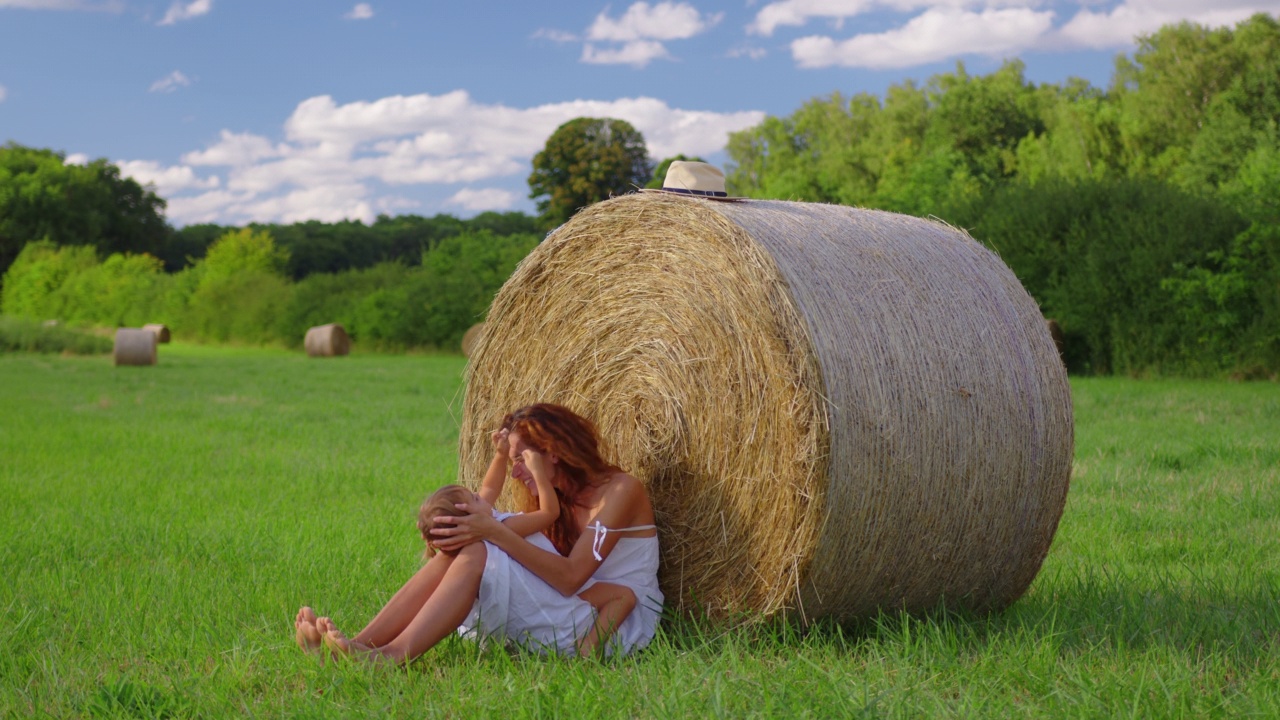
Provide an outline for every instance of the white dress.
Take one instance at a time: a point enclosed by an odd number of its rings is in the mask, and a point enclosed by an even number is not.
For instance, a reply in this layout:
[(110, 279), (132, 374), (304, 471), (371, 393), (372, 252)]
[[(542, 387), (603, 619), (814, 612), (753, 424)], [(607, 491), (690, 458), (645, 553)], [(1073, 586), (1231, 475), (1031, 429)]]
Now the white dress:
[[(477, 600), (458, 632), (465, 637), (481, 640), (491, 639), (512, 646), (526, 647), (543, 653), (576, 654), (575, 641), (593, 628), (595, 608), (575, 595), (567, 597), (510, 557), (505, 551), (486, 541), (487, 558)], [(664, 599), (657, 582), (658, 540), (655, 536), (644, 538), (621, 537), (583, 589), (600, 582), (624, 585), (633, 591), (637, 599), (636, 607), (611, 638), (605, 654), (626, 654), (645, 647), (655, 634)], [(557, 552), (546, 535), (538, 533), (525, 539), (534, 545), (549, 552)], [(494, 513), (500, 521), (512, 513)], [(602, 540), (603, 532), (596, 530), (598, 538)]]

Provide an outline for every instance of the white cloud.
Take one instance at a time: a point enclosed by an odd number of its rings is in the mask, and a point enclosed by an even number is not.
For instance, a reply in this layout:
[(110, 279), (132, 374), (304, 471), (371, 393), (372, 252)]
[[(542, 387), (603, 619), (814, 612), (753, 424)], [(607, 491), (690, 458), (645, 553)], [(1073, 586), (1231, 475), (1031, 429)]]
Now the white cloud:
[(670, 55), (663, 44), (655, 41), (639, 40), (628, 42), (617, 48), (597, 49), (592, 43), (584, 44), (581, 61), (590, 64), (628, 64), (641, 69), (654, 59), (669, 59)]
[(151, 84), (149, 92), (160, 92), (167, 93), (172, 92), (182, 87), (186, 87), (191, 84), (191, 80), (178, 70), (174, 71)]
[(496, 211), (507, 210), (514, 206), (518, 198), (515, 193), (497, 188), (487, 188), (479, 189), (463, 188), (446, 200), (447, 204), (459, 206), (471, 211), (482, 211), (491, 210)]
[[(284, 141), (273, 141), (260, 135), (223, 131), (212, 145), (182, 155), (182, 166), (167, 169), (156, 164), (139, 164), (140, 172), (152, 171), (155, 182), (189, 183), (188, 187), (169, 198), (168, 216), (178, 223), (205, 222), (242, 223), (250, 220), (287, 222), (310, 218), (328, 220), (346, 217), (372, 221), (377, 213), (412, 201), (377, 196), (371, 188), (384, 186), (451, 185), (509, 180), (520, 182), (529, 171), (531, 159), (558, 126), (576, 117), (612, 117), (627, 120), (645, 136), (651, 156), (661, 158), (679, 154), (706, 156), (723, 150), (729, 133), (760, 123), (765, 115), (758, 111), (721, 113), (673, 108), (661, 100), (644, 97), (613, 100), (579, 100), (522, 108), (474, 102), (464, 90), (440, 95), (395, 96), (338, 105), (330, 96), (313, 97), (299, 103), (283, 126)], [(518, 194), (486, 187), (482, 190), (456, 190), (449, 201), (463, 208), (511, 208)], [(199, 179), (191, 168), (220, 167), (223, 180)]]
[(758, 12), (753, 22), (747, 26), (747, 31), (752, 34), (771, 35), (780, 26), (800, 26), (805, 24), (812, 18), (834, 18), (841, 19), (858, 15), (871, 9), (877, 4), (875, 0), (782, 0), (767, 4)]
[(73, 10), (119, 12), (123, 11), (124, 7), (122, 0), (103, 0), (95, 3), (89, 0), (0, 0), (0, 8), (8, 8), (38, 10)]
[(705, 31), (719, 22), (723, 14), (708, 15), (704, 17), (696, 8), (686, 3), (661, 2), (651, 6), (646, 2), (636, 2), (627, 9), (622, 16), (616, 19), (611, 18), (604, 12), (597, 16), (587, 33), (587, 40), (628, 42), (639, 40), (665, 40), (688, 39)]
[(344, 17), (348, 19), (358, 20), (369, 19), (375, 15), (372, 6), (368, 3), (362, 2), (355, 5)]
[(210, 12), (212, 8), (213, 0), (193, 0), (184, 4), (181, 0), (175, 0), (158, 25), (170, 25), (204, 15)]
[(0, 85), (0, 102), (4, 102), (7, 96), (7, 89), (2, 85)]
[(757, 60), (761, 59), (767, 55), (767, 51), (763, 48), (745, 46), (732, 49), (727, 52), (727, 56), (731, 58), (740, 58), (745, 57), (753, 60)]
[(90, 162), (89, 157), (83, 153), (74, 153), (66, 156), (64, 159), (64, 165), (84, 165)]
[[(707, 31), (722, 20), (723, 13), (704, 15), (689, 3), (664, 1), (653, 5), (643, 1), (634, 3), (618, 18), (609, 17), (607, 9), (599, 14), (586, 32), (581, 62), (593, 64), (628, 64), (641, 69), (654, 59), (667, 59), (671, 57), (663, 43), (667, 41), (688, 39)], [(620, 43), (601, 48), (597, 43)]]
[(163, 167), (158, 162), (143, 160), (115, 162), (122, 174), (133, 178), (143, 185), (152, 184), (162, 197), (185, 190), (198, 189), (210, 189), (219, 187), (220, 181), (216, 175), (205, 179), (197, 176), (190, 166), (175, 166)]
[(831, 67), (898, 68), (915, 66), (969, 53), (999, 56), (1018, 52), (1034, 45), (1052, 26), (1053, 12), (1038, 12), (1027, 9), (986, 10), (979, 13), (945, 9), (927, 11), (913, 18), (905, 26), (882, 33), (858, 35), (843, 41), (821, 36), (799, 38), (791, 43), (792, 56), (800, 67), (811, 68)]
[(190, 152), (182, 156), (182, 161), (188, 165), (203, 166), (244, 166), (261, 160), (283, 156), (288, 146), (274, 146), (265, 138), (247, 133), (237, 134), (223, 130), (217, 143), (201, 151)]
[(558, 43), (564, 43), (577, 42), (580, 38), (573, 33), (561, 30), (548, 28), (541, 28), (533, 33), (532, 37), (536, 39), (546, 39)]
[(1243, 0), (1128, 0), (1109, 10), (1094, 11), (1087, 8), (1081, 10), (1056, 33), (1063, 46), (1097, 49), (1133, 46), (1135, 35), (1153, 33), (1163, 25), (1185, 21), (1212, 27), (1233, 25), (1259, 12), (1275, 14), (1280, 13), (1280, 1), (1272, 0), (1262, 2)]

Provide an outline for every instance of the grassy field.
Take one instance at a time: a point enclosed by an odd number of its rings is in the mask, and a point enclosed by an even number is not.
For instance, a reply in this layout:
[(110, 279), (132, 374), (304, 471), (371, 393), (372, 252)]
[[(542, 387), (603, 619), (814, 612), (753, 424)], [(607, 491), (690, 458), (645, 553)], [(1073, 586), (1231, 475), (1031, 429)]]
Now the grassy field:
[(104, 357), (0, 356), (0, 717), (477, 717), (999, 717), (1277, 717), (1280, 708), (1280, 385), (1090, 379), (1074, 381), (1078, 453), (1067, 508), (1049, 558), (1027, 596), (995, 616), (881, 617), (850, 628), (769, 626), (729, 633), (684, 622), (669, 625), (643, 654), (606, 664), (515, 656), (451, 640), (404, 670), (318, 662), (292, 645), (292, 614), (305, 602), (355, 631), (418, 565), (421, 545), (414, 526), (415, 507), (427, 491), (454, 478), (462, 360), (445, 356), (357, 356), (319, 362), (279, 351), (165, 346), (155, 368), (113, 368)]

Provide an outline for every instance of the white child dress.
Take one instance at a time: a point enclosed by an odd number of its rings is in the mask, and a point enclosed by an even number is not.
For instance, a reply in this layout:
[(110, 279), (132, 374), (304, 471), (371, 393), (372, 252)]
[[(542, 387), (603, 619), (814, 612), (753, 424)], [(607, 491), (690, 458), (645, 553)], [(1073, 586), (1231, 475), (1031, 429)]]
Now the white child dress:
[[(576, 654), (575, 641), (593, 628), (596, 611), (590, 604), (574, 595), (567, 597), (510, 557), (505, 551), (486, 541), (487, 559), (476, 602), (458, 631), (463, 636), (475, 639), (500, 641), (508, 646), (525, 647), (543, 653)], [(655, 537), (622, 537), (582, 590), (600, 582), (624, 585), (633, 591), (637, 600), (636, 607), (613, 635), (605, 649), (606, 654), (626, 654), (645, 647), (655, 634), (664, 600), (657, 582), (659, 540)], [(607, 533), (646, 529), (653, 526), (619, 529), (605, 528), (597, 523), (586, 530), (595, 534), (592, 550), (597, 552)], [(532, 544), (550, 552), (557, 552), (545, 534), (537, 533), (525, 539)], [(499, 522), (515, 513), (494, 513)]]

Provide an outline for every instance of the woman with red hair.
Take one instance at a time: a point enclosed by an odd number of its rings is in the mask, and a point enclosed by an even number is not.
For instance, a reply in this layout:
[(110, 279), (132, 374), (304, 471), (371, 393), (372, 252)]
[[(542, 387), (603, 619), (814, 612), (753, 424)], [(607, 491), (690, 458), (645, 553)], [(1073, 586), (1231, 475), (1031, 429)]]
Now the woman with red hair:
[[(452, 632), (562, 654), (627, 653), (646, 646), (655, 633), (664, 598), (657, 585), (658, 545), (653, 512), (644, 484), (601, 457), (595, 425), (563, 406), (539, 403), (508, 413), (492, 436), (495, 453), (476, 499), (457, 505), (466, 515), (435, 517), (435, 546), (441, 551), (405, 584), (361, 632), (348, 640), (328, 618), (316, 618), (310, 608), (301, 609), (296, 619), (299, 643), (306, 649), (316, 649), (321, 641), (334, 652), (404, 662), (419, 656)], [(537, 481), (551, 480), (561, 512), (549, 529), (524, 538), (507, 526), (484, 498), (498, 497), (509, 463), (526, 511), (537, 510)]]

